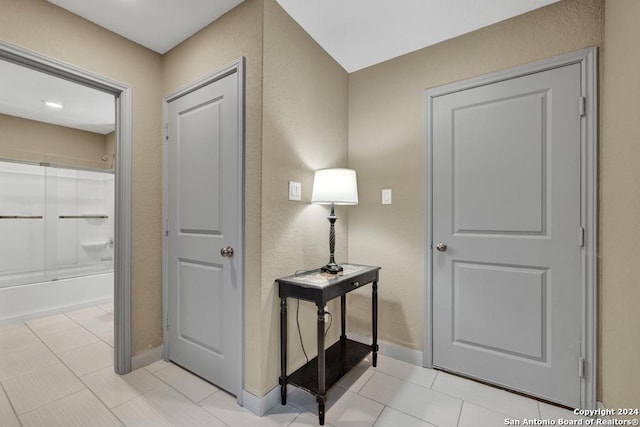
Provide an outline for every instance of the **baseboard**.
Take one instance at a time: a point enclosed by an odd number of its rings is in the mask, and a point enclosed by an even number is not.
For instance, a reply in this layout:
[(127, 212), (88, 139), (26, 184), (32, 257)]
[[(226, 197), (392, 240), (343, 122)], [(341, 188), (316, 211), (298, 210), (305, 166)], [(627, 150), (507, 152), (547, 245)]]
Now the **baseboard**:
[[(423, 355), (422, 351), (412, 349), (395, 344), (384, 341), (378, 340), (379, 354), (412, 364), (422, 367)], [(353, 340), (364, 343), (371, 343), (373, 339), (356, 333), (351, 332), (347, 334)]]
[(280, 387), (279, 384), (262, 397), (257, 396), (243, 389), (243, 404), (244, 408), (249, 410), (259, 416), (263, 416), (271, 410), (275, 406), (280, 403)]
[(136, 355), (131, 358), (131, 362), (132, 370), (135, 370), (144, 367), (162, 359), (163, 345), (159, 346)]

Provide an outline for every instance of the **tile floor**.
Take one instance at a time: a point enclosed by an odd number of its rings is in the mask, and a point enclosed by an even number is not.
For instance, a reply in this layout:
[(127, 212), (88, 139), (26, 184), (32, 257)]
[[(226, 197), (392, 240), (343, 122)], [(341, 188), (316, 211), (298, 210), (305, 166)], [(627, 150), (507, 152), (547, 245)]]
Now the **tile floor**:
[[(175, 365), (160, 361), (120, 377), (113, 372), (113, 305), (102, 305), (16, 324), (0, 325), (0, 427), (63, 426), (91, 427), (96, 426), (313, 426), (318, 424), (315, 399), (298, 389), (290, 389), (287, 406), (277, 405), (264, 417), (259, 417), (238, 406), (233, 397)], [(440, 372), (423, 368), (380, 355), (377, 369), (366, 359), (329, 392), (326, 426), (382, 426), (405, 427), (409, 426), (474, 427), (505, 426), (505, 419), (574, 419), (573, 412)]]

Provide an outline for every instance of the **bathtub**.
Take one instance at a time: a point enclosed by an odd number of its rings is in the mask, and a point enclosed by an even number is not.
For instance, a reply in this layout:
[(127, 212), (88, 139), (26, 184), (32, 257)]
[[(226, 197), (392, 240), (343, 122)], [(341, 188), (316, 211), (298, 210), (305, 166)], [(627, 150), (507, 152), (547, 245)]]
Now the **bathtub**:
[(107, 273), (94, 274), (77, 277), (0, 288), (0, 323), (8, 323), (65, 312), (93, 305), (108, 303), (113, 301), (114, 283), (114, 274), (112, 271)]

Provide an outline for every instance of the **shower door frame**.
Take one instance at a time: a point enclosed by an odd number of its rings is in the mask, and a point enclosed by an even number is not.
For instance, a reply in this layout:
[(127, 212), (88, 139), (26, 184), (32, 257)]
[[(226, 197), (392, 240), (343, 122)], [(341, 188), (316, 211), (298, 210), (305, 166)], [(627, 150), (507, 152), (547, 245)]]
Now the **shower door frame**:
[(115, 182), (114, 285), (114, 367), (117, 374), (125, 374), (131, 371), (131, 217), (131, 142), (132, 138), (131, 119), (131, 94), (132, 90), (130, 86), (85, 70), (13, 44), (0, 40), (0, 59), (13, 63), (114, 95), (116, 108), (115, 109), (116, 145), (115, 162)]

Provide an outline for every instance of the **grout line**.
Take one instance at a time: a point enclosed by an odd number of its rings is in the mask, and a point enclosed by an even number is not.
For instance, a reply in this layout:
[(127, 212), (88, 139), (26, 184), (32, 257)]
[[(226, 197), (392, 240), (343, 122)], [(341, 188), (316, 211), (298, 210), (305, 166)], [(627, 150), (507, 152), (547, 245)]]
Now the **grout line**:
[[(219, 388), (213, 392), (200, 400), (196, 402), (187, 397), (189, 400), (195, 403), (199, 406), (203, 406), (200, 404), (214, 395), (221, 391)], [(169, 384), (169, 386), (173, 388), (174, 387)], [(176, 390), (176, 391), (180, 392), (177, 390)]]
[(23, 416), (38, 410), (55, 403), (73, 395), (77, 394), (83, 391), (89, 389), (82, 382), (83, 388), (64, 396), (62, 396), (46, 403), (39, 406), (31, 409), (20, 415)]
[[(200, 409), (204, 411), (208, 414), (212, 416), (213, 416), (214, 419), (226, 426), (230, 427), (230, 425), (225, 422), (215, 414), (208, 410), (198, 404), (197, 404)], [(208, 423), (206, 427), (212, 424), (210, 423)]]
[(169, 368), (171, 365), (183, 371), (191, 376), (195, 379), (205, 382), (207, 384), (214, 386), (217, 390), (207, 396), (201, 400), (197, 402), (193, 400), (185, 394), (176, 388), (168, 382), (159, 376), (155, 375), (155, 372), (148, 372), (152, 375), (171, 388), (183, 396), (189, 401), (201, 407), (200, 403), (211, 396), (222, 390), (215, 385), (203, 379), (183, 368), (171, 362), (170, 365), (156, 371), (159, 372)]
[[(474, 401), (467, 400), (462, 398), (458, 396), (452, 395), (442, 391), (434, 390), (433, 391), (461, 401), (462, 401), (464, 405), (465, 402), (479, 407), (499, 414), (505, 416), (515, 419), (522, 419), (518, 416), (515, 416), (515, 414), (508, 414), (500, 410), (494, 408), (488, 407), (484, 404)], [(532, 400), (534, 399), (524, 398), (527, 399)]]
[(14, 415), (20, 426), (22, 426), (22, 423), (12, 402), (9, 397), (9, 396), (1, 382), (0, 383), (0, 389), (4, 394), (7, 401)]
[(355, 392), (360, 395), (360, 391), (362, 391), (366, 386), (378, 372), (375, 367), (374, 370), (373, 374), (365, 381), (365, 383)]
[[(361, 396), (378, 403), (382, 404), (385, 408), (387, 407), (393, 410), (420, 421), (424, 423), (435, 425), (432, 422), (415, 416), (398, 408), (397, 408), (390, 406), (383, 402), (365, 396)], [(459, 398), (458, 398), (451, 396), (447, 395), (445, 396), (453, 398), (462, 402), (461, 404), (461, 408), (465, 401)], [(415, 384), (404, 381), (405, 383), (415, 385)], [(459, 423), (459, 418), (460, 414), (458, 416), (458, 421)], [(458, 424), (457, 422), (456, 425)]]
[[(429, 389), (432, 391), (446, 396), (457, 400), (461, 402), (460, 412), (458, 416), (458, 425), (461, 415), (462, 408), (465, 402), (499, 414), (516, 419), (517, 417), (512, 414), (507, 414), (501, 411), (494, 408), (491, 408), (479, 403), (466, 400), (458, 396), (453, 395), (437, 390)], [(384, 375), (387, 375), (405, 383), (410, 385), (419, 386), (419, 385), (405, 380), (400, 378), (395, 377), (384, 372), (379, 372)], [(420, 419), (397, 408), (389, 407), (395, 410), (404, 414), (412, 417), (418, 419)], [(522, 397), (525, 399), (532, 400), (538, 404), (538, 402), (533, 399), (528, 398), (510, 393), (505, 391), (505, 392), (515, 396)], [(383, 402), (378, 401), (369, 397), (360, 395), (362, 396), (387, 406), (389, 406)], [(421, 418), (421, 421), (429, 423), (429, 421), (423, 420)], [(367, 382), (367, 383), (371, 380), (372, 376)], [(439, 375), (440, 371), (436, 374)], [(435, 378), (434, 381), (435, 384)]]
[(538, 416), (540, 420), (542, 420), (541, 409), (540, 405), (540, 401), (537, 401)]
[[(374, 367), (371, 365), (375, 372), (379, 372), (383, 374), (387, 375), (391, 377), (405, 382), (411, 384), (424, 388), (431, 389), (439, 372), (439, 371), (430, 368), (418, 367), (418, 368), (426, 370), (436, 372), (430, 386), (428, 386), (411, 381), (407, 380), (406, 378), (402, 378), (393, 374), (386, 372), (378, 367)], [(412, 366), (417, 366), (406, 362), (395, 359), (393, 360)], [(378, 360), (378, 365), (380, 364), (380, 360)], [(393, 358), (386, 356), (391, 359)]]
[(465, 404), (468, 401), (462, 400), (462, 404), (461, 404), (457, 419), (456, 426), (459, 426), (461, 419), (461, 415)]
[[(387, 407), (387, 405), (383, 404), (382, 403), (383, 407), (379, 414), (377, 415), (375, 420), (373, 424), (372, 423), (372, 427), (375, 427), (375, 425), (378, 421), (380, 418), (380, 417)], [(363, 395), (362, 397), (364, 397)]]
[(433, 386), (434, 386), (437, 379), (440, 373), (440, 371), (434, 370), (436, 374), (435, 374), (431, 383), (429, 387), (428, 388), (433, 391), (437, 391), (435, 390), (433, 390)]

